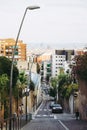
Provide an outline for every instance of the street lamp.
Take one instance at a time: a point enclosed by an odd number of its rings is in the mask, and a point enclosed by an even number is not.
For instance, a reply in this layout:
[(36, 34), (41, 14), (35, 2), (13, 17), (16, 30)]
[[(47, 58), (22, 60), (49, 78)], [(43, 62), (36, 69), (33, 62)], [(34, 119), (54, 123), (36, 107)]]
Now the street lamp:
[(57, 90), (56, 101), (57, 103), (58, 101), (58, 91), (59, 83), (57, 81), (57, 88), (56, 86)]
[[(28, 10), (40, 9), (39, 8), (41, 7), (37, 6), (30, 6), (26, 8), (21, 22), (18, 32), (16, 40), (14, 47), (14, 49), (12, 55), (12, 61), (10, 75), (10, 118), (12, 117), (12, 86), (13, 74), (13, 70), (14, 58), (16, 50), (16, 48), (18, 41), (21, 30), (25, 17)], [(11, 130), (11, 118), (10, 120), (9, 129), (10, 130)]]
[(26, 106), (25, 111), (26, 109), (25, 114), (26, 112), (26, 122), (27, 122), (27, 96), (29, 96), (29, 89), (25, 88), (25, 92), (26, 100)]

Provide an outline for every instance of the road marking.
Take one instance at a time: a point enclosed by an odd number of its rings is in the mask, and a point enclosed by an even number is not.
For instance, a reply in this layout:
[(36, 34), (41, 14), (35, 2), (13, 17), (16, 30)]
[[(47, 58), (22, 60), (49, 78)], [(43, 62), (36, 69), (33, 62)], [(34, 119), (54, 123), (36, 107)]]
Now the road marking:
[(48, 115), (42, 115), (46, 117)]
[(32, 119), (39, 118), (46, 118), (44, 117), (49, 118), (54, 118), (54, 115), (34, 115), (33, 114)]
[(54, 115), (54, 119), (57, 119), (57, 117), (58, 116)]
[(41, 103), (37, 110), (36, 110), (34, 114), (36, 115), (38, 112), (43, 103)]
[(49, 109), (39, 109), (39, 111), (52, 111)]
[(68, 128), (63, 124), (65, 123), (63, 123), (59, 120), (58, 120), (61, 125), (66, 129), (64, 130), (69, 130), (69, 128)]

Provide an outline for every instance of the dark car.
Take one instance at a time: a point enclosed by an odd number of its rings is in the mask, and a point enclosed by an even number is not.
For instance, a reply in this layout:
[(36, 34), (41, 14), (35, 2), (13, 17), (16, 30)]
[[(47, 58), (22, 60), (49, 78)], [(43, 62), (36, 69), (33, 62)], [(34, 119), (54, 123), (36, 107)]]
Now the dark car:
[(61, 105), (59, 104), (53, 104), (52, 109), (52, 113), (63, 113), (63, 109)]

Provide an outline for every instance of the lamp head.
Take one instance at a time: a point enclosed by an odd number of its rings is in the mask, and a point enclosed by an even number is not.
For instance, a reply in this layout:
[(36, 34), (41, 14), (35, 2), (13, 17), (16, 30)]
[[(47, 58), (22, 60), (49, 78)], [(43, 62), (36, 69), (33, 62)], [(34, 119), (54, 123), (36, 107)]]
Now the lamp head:
[(30, 6), (26, 8), (30, 10), (38, 9), (41, 7), (37, 6)]

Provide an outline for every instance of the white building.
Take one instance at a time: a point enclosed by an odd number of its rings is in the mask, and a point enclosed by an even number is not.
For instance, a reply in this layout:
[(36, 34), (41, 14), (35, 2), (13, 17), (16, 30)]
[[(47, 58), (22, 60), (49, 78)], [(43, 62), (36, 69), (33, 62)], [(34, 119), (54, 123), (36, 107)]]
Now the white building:
[(65, 65), (64, 65), (66, 61), (69, 62), (67, 61), (72, 61), (72, 57), (73, 59), (75, 52), (74, 54), (74, 50), (55, 50), (52, 56), (52, 77), (56, 77), (59, 73), (60, 68), (61, 68), (65, 69)]
[(51, 61), (43, 61), (41, 65), (41, 71), (40, 69), (41, 73), (41, 77), (44, 79), (42, 80), (46, 80), (46, 77), (49, 76), (50, 78), (51, 74)]
[(37, 102), (36, 100), (37, 103), (37, 107), (39, 105), (42, 100), (41, 91), (42, 93), (41, 88), (41, 76), (39, 74), (35, 73), (31, 73), (31, 80), (34, 82), (35, 86), (35, 91), (37, 98)]

